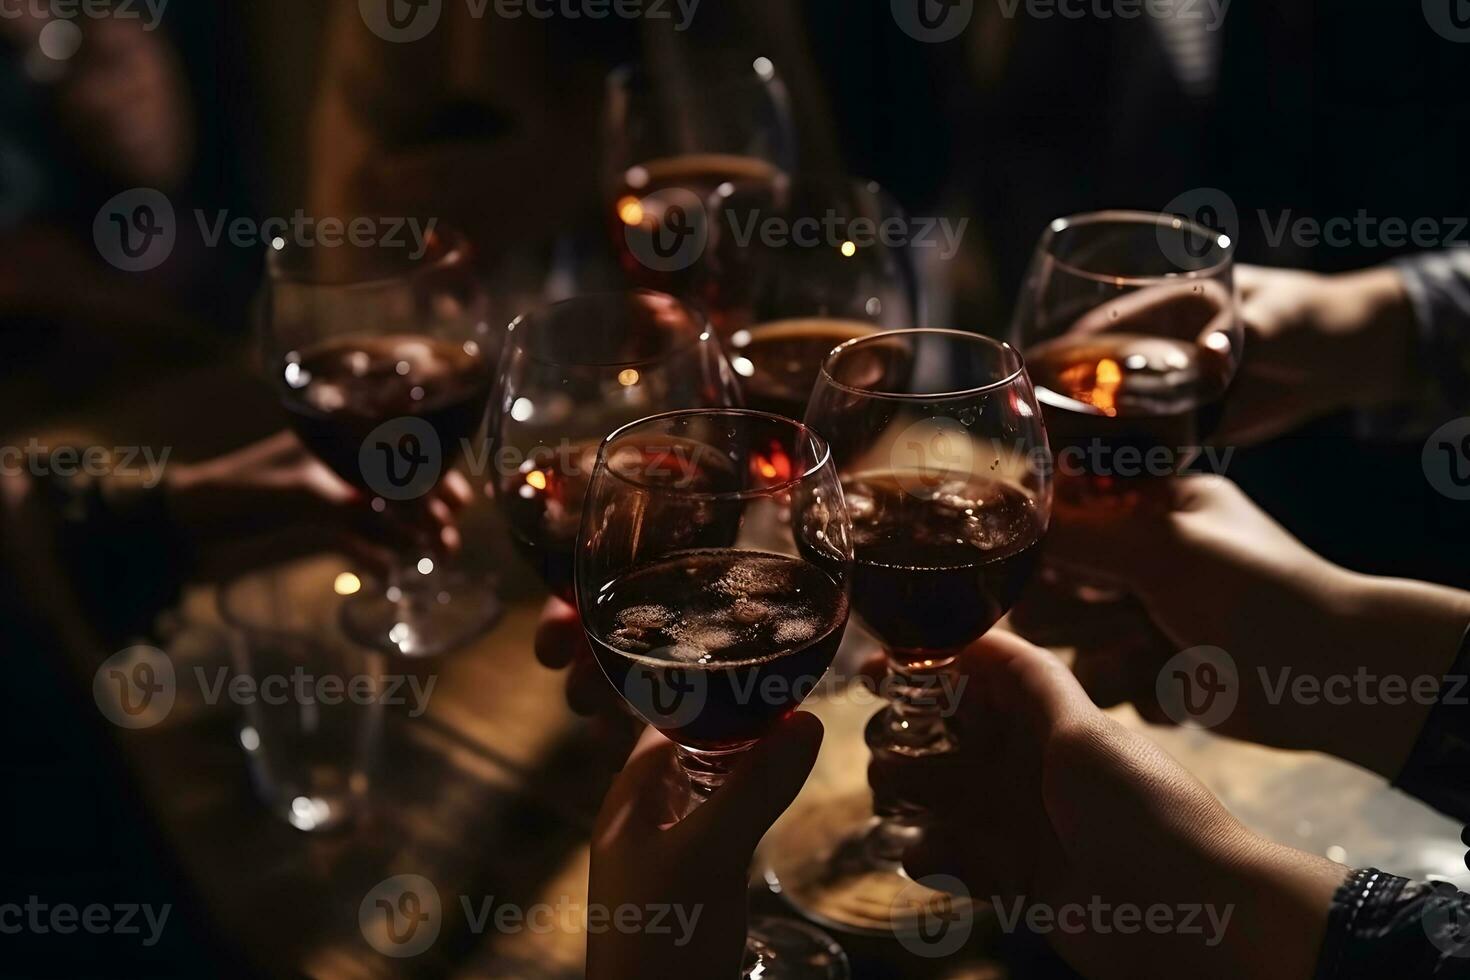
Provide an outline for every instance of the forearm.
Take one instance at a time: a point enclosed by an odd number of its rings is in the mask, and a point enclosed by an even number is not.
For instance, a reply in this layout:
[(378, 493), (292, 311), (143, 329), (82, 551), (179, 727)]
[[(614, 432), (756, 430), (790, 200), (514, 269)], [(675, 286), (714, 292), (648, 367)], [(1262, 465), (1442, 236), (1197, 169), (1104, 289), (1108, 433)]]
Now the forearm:
[(1359, 575), (1347, 576), (1337, 634), (1341, 637), (1340, 672), (1352, 674), (1357, 685), (1351, 703), (1343, 707), (1352, 714), (1340, 723), (1321, 726), (1325, 749), (1393, 779), (1400, 775), (1436, 704), (1446, 697), (1462, 698), (1470, 694), (1451, 676), (1470, 620), (1470, 593), (1426, 583)]

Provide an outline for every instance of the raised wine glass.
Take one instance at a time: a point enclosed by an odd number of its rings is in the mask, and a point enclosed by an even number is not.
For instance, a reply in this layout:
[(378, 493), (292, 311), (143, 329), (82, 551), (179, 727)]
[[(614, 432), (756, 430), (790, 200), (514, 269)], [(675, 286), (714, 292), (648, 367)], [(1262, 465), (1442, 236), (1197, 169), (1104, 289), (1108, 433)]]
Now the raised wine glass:
[[(955, 659), (960, 651), (987, 632), (1014, 603), (1031, 575), (1051, 513), (1051, 475), (1045, 428), (1021, 357), (1011, 346), (977, 334), (936, 328), (879, 333), (839, 345), (826, 359), (806, 413), (806, 423), (830, 441), (853, 525), (852, 606), (887, 654), (886, 706), (871, 719), (864, 733), (871, 751), (893, 757), (926, 757), (955, 751), (957, 735), (946, 721), (957, 693)], [(792, 827), (786, 840), (835, 840), (826, 852), (772, 842), (769, 874), (789, 901), (809, 917), (834, 928), (873, 935), (913, 935), (937, 897), (902, 874), (901, 854), (920, 835), (925, 813), (902, 800), (874, 798), (874, 816), (831, 833), (836, 816), (813, 807), (810, 827)]]
[[(1220, 419), (1224, 397), (1240, 364), (1244, 338), (1233, 287), (1233, 246), (1229, 237), (1177, 216), (1145, 212), (1107, 211), (1055, 219), (1040, 238), (1016, 311), (1011, 338), (1025, 355), (1041, 404), (1056, 461), (1056, 504), (1058, 521), (1106, 521), (1126, 512), (1159, 487), (1158, 481), (1191, 466)], [(1048, 568), (1043, 573), (1048, 583), (1089, 601), (1105, 601), (1119, 596), (1107, 581), (1083, 579)]]
[[(259, 303), (261, 343), (267, 371), (303, 444), (342, 478), (371, 497), (374, 511), (418, 511), (480, 430), (492, 384), (501, 331), (491, 328), (487, 301), (466, 239), (440, 226), (428, 234), (423, 251), (377, 246), (302, 246), (277, 239), (267, 258), (267, 272)], [(386, 652), (419, 658), (444, 653), (479, 635), (498, 615), (500, 604), (488, 579), (448, 568), (432, 542), (424, 539), (399, 558), (382, 589), (362, 591), (343, 607), (342, 627), (355, 641)]]
[(701, 291), (713, 322), (728, 351), (750, 407), (800, 419), (824, 357), (839, 343), (866, 334), (915, 326), (921, 319), (915, 269), (908, 247), (889, 238), (891, 228), (909, 226), (899, 206), (875, 181), (813, 176), (781, 184), (774, 196), (765, 189), (729, 185), (714, 194), (706, 281)]
[(603, 190), (611, 236), (623, 269), (633, 284), (694, 298), (703, 282), (702, 265), (710, 229), (709, 205), (717, 190), (739, 188), (764, 196), (774, 194), (796, 167), (796, 137), (786, 90), (774, 65), (768, 58), (738, 58), (724, 52), (709, 52), (686, 64), (664, 63), (653, 69), (624, 65), (608, 77), (604, 110)]
[[(721, 787), (741, 755), (797, 708), (832, 663), (847, 621), (852, 538), (842, 491), (827, 442), (799, 421), (743, 410), (673, 412), (638, 421), (612, 432), (602, 444), (586, 499), (576, 558), (577, 602), (589, 641), (607, 679), (636, 712), (675, 743), (682, 778), (675, 780), (670, 818), (685, 816)], [(819, 931), (795, 921), (756, 919), (750, 928), (744, 976), (769, 980), (846, 977), (846, 961), (839, 947)], [(779, 541), (747, 530), (771, 525), (770, 513), (784, 510), (797, 514)]]
[(586, 490), (601, 442), (608, 432), (636, 419), (671, 410), (739, 405), (739, 386), (702, 314), (670, 295), (644, 290), (579, 296), (521, 316), (509, 326), (489, 428), (493, 480), (490, 488), (509, 525), (516, 548), (540, 573), (547, 587), (563, 601), (573, 601), (573, 549)]

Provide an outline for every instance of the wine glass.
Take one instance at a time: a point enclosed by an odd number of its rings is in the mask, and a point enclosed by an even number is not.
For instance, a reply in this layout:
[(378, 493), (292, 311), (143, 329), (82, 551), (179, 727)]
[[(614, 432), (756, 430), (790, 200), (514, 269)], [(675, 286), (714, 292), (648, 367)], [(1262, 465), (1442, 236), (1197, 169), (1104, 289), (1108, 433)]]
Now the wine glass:
[[(958, 692), (955, 661), (959, 652), (988, 631), (1013, 605), (1033, 571), (1052, 507), (1050, 458), (1041, 415), (1021, 357), (1011, 346), (976, 334), (935, 328), (879, 333), (839, 345), (825, 361), (806, 414), (806, 424), (829, 438), (853, 525), (852, 607), (887, 653), (886, 705), (864, 730), (872, 752), (899, 759), (953, 753), (958, 739), (947, 720)], [(779, 883), (783, 895), (811, 919), (836, 928), (873, 935), (912, 935), (936, 896), (903, 875), (901, 855), (920, 835), (925, 812), (900, 800), (874, 798), (874, 817), (837, 832), (835, 848), (826, 854), (772, 842), (769, 878)], [(831, 838), (832, 815), (814, 807), (808, 818), (821, 824), (787, 831), (792, 839)]]
[[(1241, 360), (1244, 335), (1233, 288), (1233, 246), (1229, 237), (1177, 216), (1143, 212), (1107, 211), (1056, 219), (1041, 236), (1016, 312), (1011, 337), (1026, 357), (1042, 408), (1056, 461), (1057, 517), (1064, 521), (1106, 521), (1126, 513), (1159, 488), (1159, 480), (1191, 466), (1221, 417), (1224, 398)], [(1087, 601), (1106, 601), (1120, 595), (1106, 581), (1081, 579), (1047, 568), (1044, 578)]]
[(609, 74), (604, 110), (603, 190), (611, 237), (621, 265), (633, 284), (691, 297), (697, 293), (710, 227), (708, 209), (711, 198), (720, 188), (744, 188), (768, 196), (796, 167), (796, 138), (786, 89), (770, 59), (739, 59), (709, 51), (692, 63), (663, 65), (654, 70), (625, 65)]
[[(816, 432), (789, 418), (745, 410), (676, 411), (634, 422), (608, 435), (599, 450), (577, 542), (576, 585), (578, 609), (595, 656), (610, 683), (638, 714), (675, 743), (681, 775), (669, 818), (685, 816), (721, 787), (743, 753), (795, 710), (832, 663), (847, 621), (853, 537), (830, 447)], [(749, 932), (745, 976), (774, 979), (846, 977), (846, 958), (828, 936), (797, 922), (757, 919)], [(788, 509), (799, 517), (784, 524), (784, 538), (752, 540), (747, 528), (771, 523), (762, 513)]]
[(608, 432), (635, 419), (669, 410), (739, 405), (739, 386), (703, 316), (673, 296), (645, 290), (579, 296), (521, 316), (510, 325), (488, 430), (493, 472), (491, 491), (509, 525), (517, 551), (535, 567), (552, 593), (567, 602), (573, 601), (573, 550), (585, 494), (601, 441)]
[(908, 227), (902, 210), (875, 181), (810, 176), (781, 184), (773, 195), (763, 188), (727, 186), (716, 191), (711, 204), (712, 227), (704, 295), (713, 323), (726, 346), (750, 407), (796, 418), (801, 417), (824, 357), (840, 342), (879, 331), (911, 327), (920, 321), (917, 277), (908, 248), (885, 241), (888, 227)]
[[(487, 300), (476, 271), (469, 242), (440, 225), (427, 236), (421, 255), (402, 248), (294, 245), (277, 238), (267, 258), (267, 273), (259, 304), (261, 344), (267, 371), (303, 444), (339, 476), (372, 498), (373, 509), (421, 527), (431, 523), (418, 518), (442, 478), (456, 465), (483, 423), (500, 336), (490, 325)], [(342, 608), (342, 628), (355, 640), (374, 649), (415, 657), (436, 655), (455, 648), (483, 632), (499, 614), (500, 604), (487, 579), (450, 569), (426, 534), (393, 565), (384, 589), (364, 589)]]

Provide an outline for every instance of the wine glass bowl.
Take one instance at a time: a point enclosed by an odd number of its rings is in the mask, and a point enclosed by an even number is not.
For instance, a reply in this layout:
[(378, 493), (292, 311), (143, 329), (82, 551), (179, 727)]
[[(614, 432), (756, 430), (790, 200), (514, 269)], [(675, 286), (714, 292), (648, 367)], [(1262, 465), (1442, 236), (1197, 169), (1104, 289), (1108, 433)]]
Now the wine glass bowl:
[(604, 107), (603, 189), (611, 238), (621, 265), (633, 284), (693, 297), (703, 278), (701, 264), (710, 226), (709, 204), (720, 189), (748, 188), (765, 196), (787, 179), (796, 166), (796, 138), (785, 86), (769, 59), (747, 60), (719, 52), (682, 66), (667, 64), (656, 71), (627, 65), (609, 74)]
[[(419, 255), (402, 248), (297, 246), (278, 241), (269, 254), (259, 306), (262, 356), (292, 426), (308, 449), (336, 474), (371, 498), (378, 513), (393, 508), (408, 518), (459, 461), (482, 425), (493, 379), (491, 365), (501, 338), (490, 326), (487, 301), (466, 239), (440, 226), (429, 234)], [(499, 604), (487, 580), (445, 569), (435, 541), (423, 540), (392, 569), (384, 592), (362, 592), (343, 608), (343, 626), (355, 640), (390, 653), (424, 657), (453, 649), (484, 630), (498, 613)]]
[(1237, 315), (1233, 283), (1233, 246), (1228, 237), (1173, 215), (1112, 211), (1057, 219), (1043, 234), (1021, 297), (1012, 331), (1014, 341), (1025, 352), (1058, 461), (1058, 510), (1079, 519), (1135, 505), (1154, 477), (1170, 475), (1189, 466), (1220, 420), (1224, 397), (1240, 364), (1245, 331)]
[(769, 188), (727, 186), (714, 195), (704, 298), (752, 407), (800, 418), (825, 354), (842, 341), (878, 332), (915, 326), (920, 316), (916, 275), (908, 248), (885, 241), (883, 229), (907, 225), (902, 211), (875, 181), (806, 176)]
[(581, 520), (582, 503), (604, 435), (633, 420), (668, 410), (739, 404), (739, 385), (701, 314), (670, 295), (645, 290), (580, 296), (521, 316), (511, 324), (499, 370), (499, 388), (488, 429), (494, 474), (491, 487), (519, 553), (535, 567), (554, 594), (567, 601), (573, 600), (573, 546)]
[[(840, 484), (827, 443), (814, 431), (794, 420), (761, 412), (730, 409), (672, 412), (637, 421), (616, 430), (602, 444), (588, 491), (577, 548), (576, 600), (588, 639), (605, 676), (632, 709), (674, 742), (685, 793), (672, 803), (671, 818), (684, 818), (721, 787), (743, 753), (795, 711), (830, 666), (847, 623), (852, 537)], [(749, 933), (744, 976), (776, 980), (846, 976), (845, 959), (829, 938), (805, 925), (757, 920)], [(786, 510), (799, 517), (783, 523), (779, 540), (768, 534), (771, 513)]]

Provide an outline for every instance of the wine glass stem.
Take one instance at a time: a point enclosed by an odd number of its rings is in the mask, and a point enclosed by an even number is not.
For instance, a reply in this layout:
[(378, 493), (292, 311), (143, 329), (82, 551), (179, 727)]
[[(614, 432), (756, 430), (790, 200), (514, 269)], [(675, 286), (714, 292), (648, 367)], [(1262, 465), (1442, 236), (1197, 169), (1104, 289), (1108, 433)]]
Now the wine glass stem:
[(675, 801), (675, 817), (681, 819), (691, 813), (728, 779), (740, 759), (755, 743), (749, 742), (726, 749), (714, 750), (693, 749), (682, 745), (676, 746), (676, 758), (686, 782), (681, 793), (672, 794)]
[[(935, 756), (956, 751), (959, 743), (949, 720), (959, 692), (959, 675), (953, 655), (918, 662), (888, 652), (883, 692), (889, 703), (869, 720), (864, 737), (875, 757), (886, 760)], [(870, 853), (884, 862), (901, 863), (903, 852), (920, 838), (926, 813), (923, 807), (885, 794), (875, 793), (874, 812), (878, 819), (869, 832), (867, 844)]]

